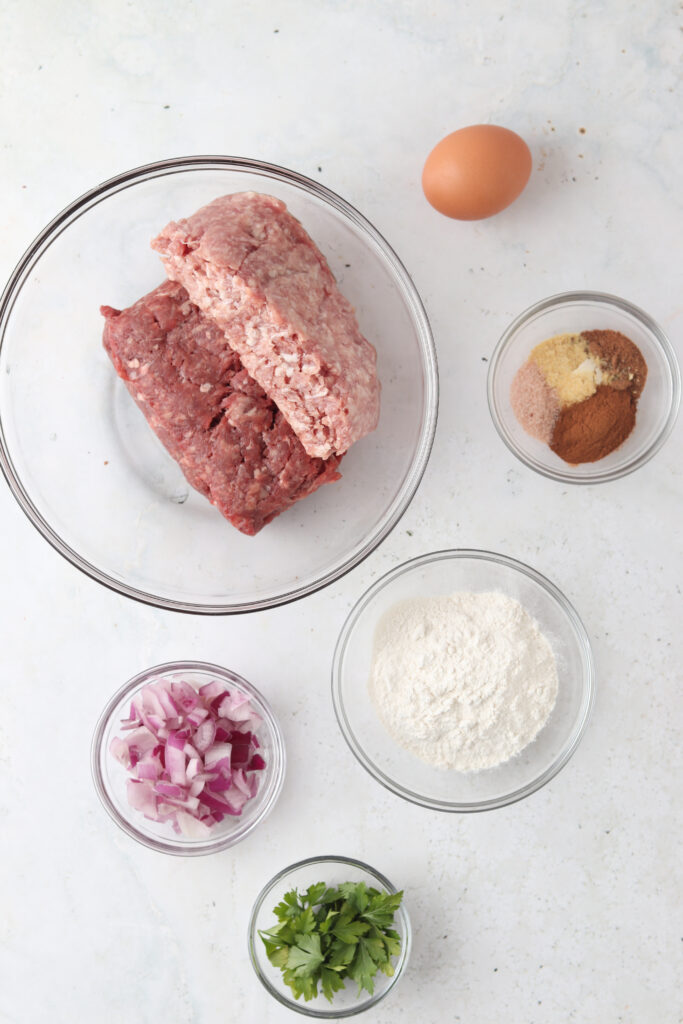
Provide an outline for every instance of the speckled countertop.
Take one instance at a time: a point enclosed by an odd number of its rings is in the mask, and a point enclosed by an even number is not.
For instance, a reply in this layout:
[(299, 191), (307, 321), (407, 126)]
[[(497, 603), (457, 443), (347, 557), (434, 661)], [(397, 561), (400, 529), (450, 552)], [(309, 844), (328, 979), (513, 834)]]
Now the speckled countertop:
[[(682, 1018), (677, 872), (680, 868), (681, 512), (683, 505), (682, 425), (655, 459), (632, 477), (594, 488), (567, 488), (532, 474), (510, 455), (492, 428), (485, 400), (486, 363), (505, 324), (534, 300), (565, 289), (586, 287), (620, 294), (651, 312), (682, 351), (681, 246), (681, 12), (679, 3), (605, 3), (420, 0), (156, 3), (3, 1), (1, 277), (47, 221), (78, 194), (123, 169), (168, 156), (206, 152), (256, 156), (309, 174), (349, 199), (384, 233), (406, 264), (429, 310), (440, 361), (442, 405), (433, 455), (421, 488), (399, 527), (373, 555), (339, 584), (294, 606), (231, 620), (182, 617), (142, 607), (99, 587), (54, 554), (25, 519), (6, 487), (0, 488), (0, 526), (4, 542), (0, 608), (2, 640), (0, 935), (0, 1020), (13, 1024), (278, 1022), (295, 1019), (262, 991), (248, 963), (245, 936), (249, 908), (262, 883), (287, 862), (323, 851), (359, 856), (405, 886), (415, 933), (413, 961), (393, 996), (367, 1015), (368, 1022), (421, 1021), (673, 1024)], [(334, 639), (352, 603), (374, 578), (407, 557), (445, 546), (484, 547), (524, 559), (556, 582), (582, 615), (594, 644), (599, 689), (593, 720), (575, 757), (552, 783), (525, 802), (483, 816), (449, 817), (408, 805), (371, 782), (349, 753), (337, 729), (328, 692)], [(144, 666), (178, 657), (196, 657), (230, 665), (263, 689), (280, 717), (291, 759), (282, 798), (264, 827), (232, 852), (188, 862), (156, 855), (120, 834), (97, 803), (87, 768), (92, 725), (112, 689)], [(418, 187), (422, 161), (434, 143), (451, 129), (482, 121), (500, 122), (520, 132), (533, 148), (534, 172), (522, 199), (486, 223), (452, 223), (428, 208)]]

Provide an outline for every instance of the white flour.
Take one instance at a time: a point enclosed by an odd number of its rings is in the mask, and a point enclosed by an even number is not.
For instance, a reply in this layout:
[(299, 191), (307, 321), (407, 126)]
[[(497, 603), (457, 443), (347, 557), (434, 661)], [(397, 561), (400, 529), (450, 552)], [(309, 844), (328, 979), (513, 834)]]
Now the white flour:
[(379, 717), (390, 734), (402, 746), (432, 766), (468, 772), (489, 768), (504, 762), (527, 746), (545, 724), (555, 703), (558, 689), (557, 665), (549, 642), (541, 633), (535, 621), (519, 602), (501, 593), (460, 593), (451, 596), (405, 600), (391, 607), (381, 619), (376, 629), (369, 692)]

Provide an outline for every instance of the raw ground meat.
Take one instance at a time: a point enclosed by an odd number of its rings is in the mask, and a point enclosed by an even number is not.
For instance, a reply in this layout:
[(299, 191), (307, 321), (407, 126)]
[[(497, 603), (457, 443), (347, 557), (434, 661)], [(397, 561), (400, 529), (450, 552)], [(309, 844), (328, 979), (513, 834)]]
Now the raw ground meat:
[(238, 352), (245, 367), (277, 405), (310, 455), (326, 458), (333, 453), (343, 453), (357, 440), (377, 427), (380, 395), (375, 350), (360, 332), (351, 306), (340, 292), (324, 257), (281, 200), (251, 192), (219, 197), (187, 219), (170, 223), (151, 244), (160, 253), (168, 276), (184, 285), (193, 301), (224, 330), (226, 345)]
[(245, 534), (252, 535), (288, 507), (326, 483), (340, 479), (337, 467), (341, 458), (334, 456), (326, 461), (309, 456), (278, 409), (242, 366), (239, 356), (226, 346), (223, 331), (194, 306), (182, 286), (169, 280), (122, 312), (104, 305), (100, 310), (106, 319), (103, 342), (114, 366), (155, 433), (181, 468), (189, 483), (207, 497), (229, 521)]

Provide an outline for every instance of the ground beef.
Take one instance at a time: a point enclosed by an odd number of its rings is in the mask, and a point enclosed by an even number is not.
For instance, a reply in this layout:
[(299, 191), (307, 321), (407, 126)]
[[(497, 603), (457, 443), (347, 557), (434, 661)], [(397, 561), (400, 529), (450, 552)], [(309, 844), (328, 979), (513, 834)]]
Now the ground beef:
[(377, 427), (380, 390), (374, 349), (360, 332), (352, 308), (340, 292), (325, 259), (301, 225), (278, 199), (255, 193), (239, 193), (218, 198), (187, 219), (170, 223), (151, 244), (160, 253), (168, 276), (184, 285), (193, 301), (220, 326), (225, 335), (225, 345), (238, 352), (247, 370), (274, 400), (310, 455), (326, 458), (333, 453), (343, 453), (360, 438)]
[(236, 353), (225, 346), (224, 332), (193, 305), (182, 286), (169, 280), (123, 312), (106, 306), (100, 310), (106, 319), (103, 343), (118, 373), (160, 440), (181, 468), (189, 483), (207, 497), (230, 522), (245, 534), (252, 535), (288, 507), (326, 483), (339, 479), (337, 455), (325, 460), (310, 457), (272, 400), (248, 374)]

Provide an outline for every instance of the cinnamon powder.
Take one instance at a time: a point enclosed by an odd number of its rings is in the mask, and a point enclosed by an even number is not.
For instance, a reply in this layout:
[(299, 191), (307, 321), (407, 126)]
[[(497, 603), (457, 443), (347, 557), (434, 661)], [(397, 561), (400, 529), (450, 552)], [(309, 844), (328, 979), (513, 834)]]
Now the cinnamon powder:
[(593, 395), (585, 400), (566, 407), (561, 411), (557, 419), (550, 444), (551, 449), (566, 462), (576, 464), (598, 461), (620, 446), (630, 434), (635, 426), (636, 412), (636, 400), (631, 390), (608, 385), (599, 385)]

